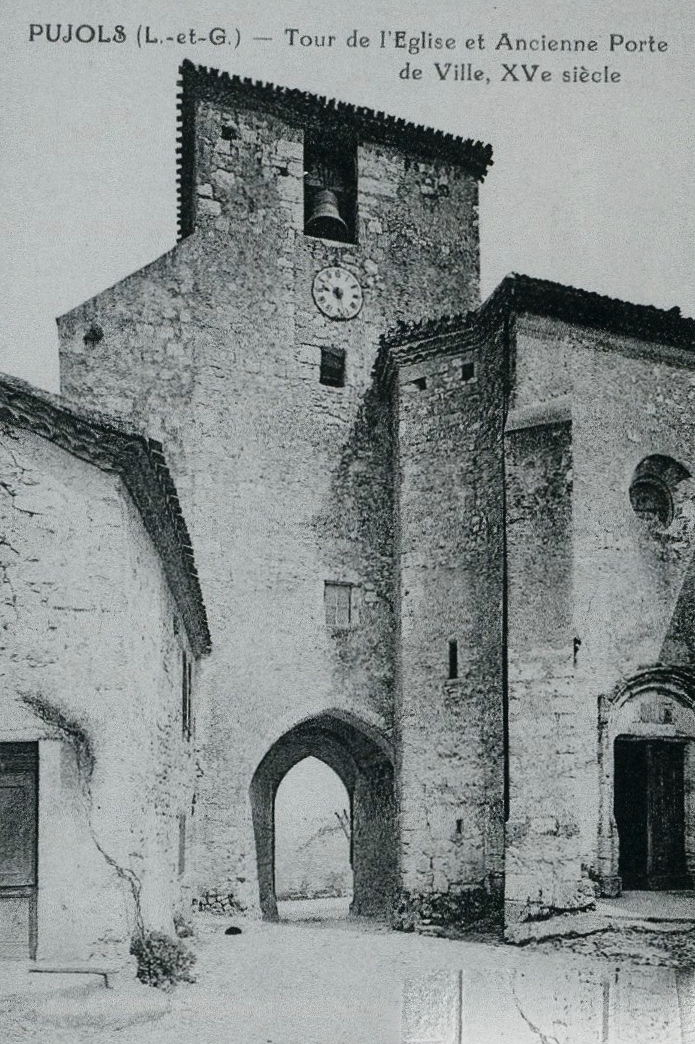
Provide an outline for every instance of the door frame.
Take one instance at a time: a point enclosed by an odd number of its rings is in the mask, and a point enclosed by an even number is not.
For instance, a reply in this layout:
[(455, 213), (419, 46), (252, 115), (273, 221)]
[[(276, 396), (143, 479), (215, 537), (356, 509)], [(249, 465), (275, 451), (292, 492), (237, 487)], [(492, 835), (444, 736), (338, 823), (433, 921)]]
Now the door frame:
[(622, 886), (618, 868), (619, 840), (614, 811), (614, 741), (619, 736), (641, 739), (664, 739), (680, 741), (685, 744), (684, 786), (686, 869), (688, 875), (695, 875), (695, 669), (657, 665), (643, 670), (598, 697), (598, 801), (597, 873), (601, 896), (615, 897), (621, 894)]
[[(33, 777), (33, 832), (31, 858), (32, 864), (31, 881), (25, 883), (9, 885), (0, 885), (0, 902), (6, 899), (28, 899), (28, 943), (29, 959), (35, 962), (38, 943), (38, 895), (39, 811), (39, 741), (1, 741), (0, 746), (0, 775), (4, 774), (1, 766), (4, 759), (10, 764), (15, 763), (17, 770), (29, 774)], [(6, 774), (13, 773), (10, 768)]]

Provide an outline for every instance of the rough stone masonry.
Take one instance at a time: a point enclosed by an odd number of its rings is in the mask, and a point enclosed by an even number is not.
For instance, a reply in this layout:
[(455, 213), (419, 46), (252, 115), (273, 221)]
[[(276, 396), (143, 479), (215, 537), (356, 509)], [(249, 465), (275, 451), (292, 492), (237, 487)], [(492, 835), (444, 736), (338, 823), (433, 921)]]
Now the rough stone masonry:
[[(179, 108), (179, 242), (168, 254), (59, 319), (62, 392), (72, 400), (123, 414), (164, 446), (192, 534), (214, 649), (197, 673), (194, 702), (200, 774), (186, 880), (205, 905), (236, 903), (276, 917), (273, 875), (273, 798), (285, 773), (304, 756), (321, 757), (344, 781), (351, 799), (356, 911), (407, 923), (465, 921), (505, 907), (507, 924), (592, 905), (600, 894), (615, 894), (625, 873), (682, 883), (695, 868), (691, 590), (694, 323), (679, 316), (524, 277), (509, 277), (483, 306), (479, 303), (478, 189), (491, 162), (491, 148), (365, 110), (183, 64)], [(631, 822), (619, 820), (621, 782), (648, 749), (651, 768), (642, 781), (647, 830), (660, 800), (671, 809), (661, 845), (662, 867), (641, 865)]]
[(128, 428), (92, 411), (69, 409), (64, 401), (4, 376), (0, 382), (0, 673), (2, 680), (0, 739), (0, 959), (35, 957), (44, 968), (92, 964), (112, 970), (128, 963), (132, 936), (145, 931), (173, 932), (173, 915), (186, 909), (191, 897), (182, 895), (185, 830), (195, 796), (195, 753), (181, 689), (193, 675), (193, 664), (209, 647), (209, 635), (186, 530), (160, 447)]

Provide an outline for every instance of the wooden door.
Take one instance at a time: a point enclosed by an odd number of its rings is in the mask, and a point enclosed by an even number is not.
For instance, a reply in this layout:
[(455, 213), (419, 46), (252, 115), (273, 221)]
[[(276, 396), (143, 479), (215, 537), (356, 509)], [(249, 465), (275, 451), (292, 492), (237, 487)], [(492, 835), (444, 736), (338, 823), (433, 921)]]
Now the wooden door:
[(684, 761), (685, 744), (654, 740), (647, 743), (648, 773), (648, 842), (647, 865), (648, 887), (654, 889), (674, 889), (688, 887), (685, 852)]
[(621, 737), (615, 741), (614, 778), (614, 807), (619, 839), (619, 871), (624, 889), (677, 889), (690, 887), (685, 858), (684, 743), (666, 740), (643, 740)]
[(38, 745), (34, 743), (0, 744), (0, 958), (34, 958), (36, 947), (36, 901), (37, 867), (38, 811)]

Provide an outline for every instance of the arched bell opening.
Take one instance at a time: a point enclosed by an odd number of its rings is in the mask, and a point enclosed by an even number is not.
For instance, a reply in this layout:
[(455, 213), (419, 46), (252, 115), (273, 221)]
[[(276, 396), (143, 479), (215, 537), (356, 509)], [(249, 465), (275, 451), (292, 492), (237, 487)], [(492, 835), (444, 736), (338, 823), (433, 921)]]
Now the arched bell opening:
[(253, 778), (250, 791), (256, 846), (260, 905), (264, 918), (278, 920), (276, 881), (276, 838), (275, 805), (279, 785), (294, 766), (308, 758), (316, 758), (334, 771), (344, 786), (350, 802), (353, 892), (352, 914), (388, 919), (392, 911), (396, 885), (396, 861), (393, 759), (387, 742), (372, 730), (350, 716), (326, 713), (299, 724), (275, 742), (259, 765)]
[(337, 125), (328, 129), (314, 127), (306, 129), (304, 145), (304, 230), (306, 235), (340, 242), (356, 243), (357, 238), (357, 141), (352, 133)]

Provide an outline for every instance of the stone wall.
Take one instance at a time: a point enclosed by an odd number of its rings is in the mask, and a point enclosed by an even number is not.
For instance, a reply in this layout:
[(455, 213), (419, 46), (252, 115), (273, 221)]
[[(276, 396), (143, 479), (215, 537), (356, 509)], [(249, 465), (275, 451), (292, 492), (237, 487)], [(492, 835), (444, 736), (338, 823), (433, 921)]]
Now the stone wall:
[[(196, 229), (169, 254), (60, 319), (62, 391), (71, 398), (127, 413), (163, 442), (190, 528), (209, 617), (214, 652), (199, 674), (203, 706), (197, 735), (202, 768), (200, 812), (195, 821), (199, 890), (216, 889), (256, 908), (258, 900), (249, 790), (253, 772), (270, 747), (294, 725), (328, 711), (347, 712), (388, 738), (393, 729), (394, 608), (389, 412), (370, 382), (378, 335), (395, 320), (471, 308), (478, 295), (477, 181), (451, 163), (438, 163), (394, 146), (361, 141), (358, 148), (358, 244), (330, 243), (303, 235), (303, 126), (285, 111), (255, 102), (251, 91), (246, 101), (201, 95), (196, 104)], [(355, 274), (364, 287), (364, 307), (352, 322), (334, 322), (320, 315), (310, 293), (315, 272), (338, 262)], [(324, 612), (324, 582), (352, 584), (352, 619), (348, 629), (327, 630)], [(346, 387), (331, 388), (318, 382), (322, 345), (346, 350)]]
[(1, 472), (0, 493), (0, 671), (3, 681), (0, 742), (39, 742), (38, 959), (53, 962), (123, 960), (127, 955), (136, 920), (135, 888), (145, 928), (173, 931), (172, 913), (183, 902), (178, 860), (180, 815), (190, 815), (195, 769), (191, 746), (182, 739), (181, 700), (182, 654), (191, 652), (156, 551), (120, 479), (70, 455), (47, 440), (3, 425), (0, 435)]
[(398, 709), (400, 822), (402, 838), (402, 878), (406, 904), (422, 916), (454, 920), (476, 915), (490, 896), (499, 897), (503, 867), (503, 597), (502, 346), (499, 336), (491, 332), (487, 337), (452, 336), (430, 344), (410, 361), (406, 353), (399, 363), (394, 392), (398, 429), (397, 459), (399, 520), (398, 541), (400, 624)]
[[(612, 741), (599, 742), (600, 704), (608, 736), (613, 695), (632, 678), (658, 665), (666, 672), (693, 666), (690, 583), (695, 501), (691, 479), (681, 480), (674, 495), (674, 519), (665, 527), (654, 526), (636, 514), (630, 500), (630, 485), (639, 463), (654, 453), (672, 458), (692, 473), (695, 466), (695, 424), (691, 418), (695, 387), (692, 357), (684, 351), (527, 316), (517, 321), (513, 407), (508, 428), (509, 662), (511, 809), (507, 835), (507, 912), (508, 920), (590, 905), (601, 889), (611, 889), (606, 867), (615, 867), (615, 826), (612, 816)], [(656, 724), (649, 734), (680, 736), (675, 724)]]
[[(588, 800), (586, 772), (593, 769), (590, 759), (577, 764), (579, 750), (586, 754), (596, 717), (581, 718), (572, 678), (573, 658), (572, 431), (570, 422), (548, 419), (518, 429), (508, 422), (506, 437), (506, 526), (508, 594), (508, 664), (510, 815), (506, 835), (506, 891), (508, 919), (518, 892), (535, 895), (539, 906), (563, 908), (572, 905), (583, 854), (579, 825), (582, 803)], [(587, 882), (589, 898), (594, 896), (592, 882)], [(529, 875), (527, 861), (533, 862), (535, 872)], [(538, 867), (544, 868), (539, 881)]]

